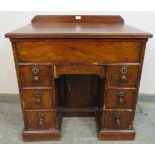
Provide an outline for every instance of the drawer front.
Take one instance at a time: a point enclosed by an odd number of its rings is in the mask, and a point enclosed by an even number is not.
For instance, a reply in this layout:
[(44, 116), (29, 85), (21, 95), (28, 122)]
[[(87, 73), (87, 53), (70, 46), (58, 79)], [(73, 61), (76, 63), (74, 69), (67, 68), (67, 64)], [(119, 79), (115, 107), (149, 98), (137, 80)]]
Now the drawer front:
[(136, 82), (138, 74), (139, 66), (130, 66), (122, 65), (116, 66), (112, 65), (108, 67), (107, 82), (108, 87), (134, 87), (136, 86)]
[(56, 72), (57, 76), (59, 76), (65, 74), (94, 74), (98, 75), (102, 78), (105, 77), (105, 71), (104, 66), (94, 65), (80, 65), (82, 66), (76, 65), (57, 65), (56, 68)]
[(21, 90), (22, 100), (23, 107), (25, 110), (38, 109), (50, 109), (54, 107), (53, 104), (53, 90), (42, 90), (34, 89), (32, 90)]
[(132, 112), (128, 112), (114, 111), (105, 111), (104, 114), (104, 128), (115, 129), (127, 129), (132, 127)]
[(74, 62), (83, 63), (96, 63), (94, 62), (103, 63), (111, 63), (116, 62), (120, 63), (131, 62), (140, 62), (139, 57), (142, 43), (137, 41), (126, 42), (124, 41), (91, 41), (81, 40), (71, 41), (66, 39), (65, 41), (50, 41), (30, 42), (17, 42), (17, 53), (18, 61), (21, 62), (43, 62), (64, 63), (76, 63)]
[(109, 89), (107, 90), (106, 91), (106, 99), (105, 108), (108, 109), (131, 109), (133, 108), (134, 96), (135, 92), (134, 90), (118, 89)]
[(50, 87), (52, 85), (52, 81), (53, 71), (51, 66), (38, 66), (34, 65), (26, 66), (28, 65), (24, 65), (19, 67), (20, 69), (20, 74), (21, 86), (24, 87)]
[(49, 129), (54, 128), (54, 112), (52, 111), (28, 111), (24, 112), (26, 118), (25, 121), (26, 119), (26, 123), (25, 128), (28, 129)]

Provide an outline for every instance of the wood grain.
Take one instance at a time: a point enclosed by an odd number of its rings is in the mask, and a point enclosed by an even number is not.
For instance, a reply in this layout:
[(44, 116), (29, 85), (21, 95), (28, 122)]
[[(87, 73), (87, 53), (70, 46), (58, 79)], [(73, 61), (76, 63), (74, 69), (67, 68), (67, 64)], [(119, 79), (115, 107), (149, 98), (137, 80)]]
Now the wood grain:
[[(38, 110), (40, 111), (27, 111), (23, 112), (25, 113), (26, 120), (25, 129), (32, 130), (38, 129), (45, 130), (50, 129), (55, 127), (54, 120), (54, 111), (44, 111)], [(44, 124), (40, 125), (39, 122), (38, 114), (40, 112), (42, 112), (44, 116), (43, 117), (43, 123)]]
[[(99, 140), (132, 140), (135, 136), (135, 132), (133, 128), (133, 124), (141, 75), (144, 58), (146, 42), (153, 35), (124, 24), (124, 19), (119, 16), (93, 16), (57, 15), (44, 15), (34, 17), (29, 25), (14, 31), (6, 34), (5, 37), (9, 37), (12, 44), (21, 102), (24, 124), (24, 130), (22, 134), (24, 141), (45, 140), (60, 140), (62, 119), (63, 116), (91, 116), (96, 117), (97, 128)], [(117, 97), (120, 92), (126, 93), (123, 98)], [(36, 96), (36, 91), (39, 91), (40, 97)], [(124, 66), (123, 75), (121, 71)], [(37, 68), (34, 73), (34, 67)]]
[(100, 65), (84, 65), (86, 66), (80, 65), (56, 65), (56, 77), (60, 77), (58, 76), (68, 74), (76, 75), (74, 74), (90, 75), (97, 75), (101, 77), (99, 78), (104, 78), (105, 76), (105, 70), (104, 66)]
[[(110, 89), (106, 90), (106, 96), (105, 109), (133, 109), (134, 100), (135, 90), (125, 89), (126, 90), (122, 89)], [(124, 92), (125, 94), (125, 95), (122, 100), (123, 100), (121, 103), (119, 99), (121, 98), (117, 95), (121, 92)]]
[[(22, 87), (47, 87), (52, 86), (52, 80), (53, 72), (51, 66), (45, 66), (29, 65), (30, 66), (25, 65), (21, 65), (20, 67), (19, 65), (20, 71), (20, 78)], [(39, 76), (38, 80), (35, 80), (32, 72), (33, 67), (37, 67), (39, 70)]]
[[(24, 110), (41, 109), (50, 109), (54, 108), (53, 101), (53, 90), (39, 89), (27, 89), (23, 90), (22, 88), (21, 92), (22, 98), (22, 104), (24, 104), (23, 107), (24, 105)], [(39, 91), (40, 95), (40, 97), (37, 97), (36, 95), (36, 91)]]
[(152, 34), (139, 30), (125, 24), (124, 25), (124, 20), (122, 17), (118, 16), (112, 16), (114, 15), (108, 16), (84, 16), (82, 15), (80, 20), (76, 20), (76, 15), (68, 16), (70, 15), (64, 16), (51, 16), (47, 15), (45, 16), (37, 16), (32, 19), (32, 24), (30, 24), (26, 26), (12, 32), (7, 33), (4, 37), (13, 38), (65, 38), (140, 38), (148, 38), (152, 37)]
[[(104, 123), (104, 128), (111, 129), (129, 129), (130, 125), (132, 128), (132, 114), (131, 112), (123, 111), (119, 111), (113, 110), (115, 111), (104, 111), (104, 121), (103, 125)], [(115, 119), (115, 115), (118, 111), (120, 114), (120, 125), (116, 124)]]
[(67, 23), (98, 23), (115, 24), (124, 24), (124, 21), (122, 17), (118, 15), (100, 15), (100, 16), (98, 15), (94, 16), (96, 15), (91, 16), (81, 15), (38, 15), (34, 17), (31, 21), (31, 22), (33, 25), (38, 24), (49, 24), (62, 23), (60, 24)]
[(66, 41), (55, 42), (57, 41), (49, 42), (18, 42), (17, 45), (17, 50), (18, 60), (19, 62), (34, 63), (32, 62), (39, 63), (47, 62), (58, 63), (90, 63), (122, 63), (132, 63), (139, 62), (139, 57), (141, 46), (141, 42), (118, 42), (117, 40), (109, 41), (92, 41), (94, 42), (89, 41), (81, 40), (75, 42), (64, 40)]
[[(116, 66), (111, 65), (108, 67), (107, 78), (107, 87), (130, 87), (132, 88), (133, 86), (133, 89), (136, 85), (136, 81), (138, 77), (139, 66), (134, 65), (136, 66), (130, 65), (132, 66), (122, 65), (124, 64)], [(121, 79), (121, 75), (122, 76), (120, 71), (122, 67), (122, 66), (126, 66), (126, 67), (128, 71), (126, 75), (125, 74), (126, 79), (124, 80)]]

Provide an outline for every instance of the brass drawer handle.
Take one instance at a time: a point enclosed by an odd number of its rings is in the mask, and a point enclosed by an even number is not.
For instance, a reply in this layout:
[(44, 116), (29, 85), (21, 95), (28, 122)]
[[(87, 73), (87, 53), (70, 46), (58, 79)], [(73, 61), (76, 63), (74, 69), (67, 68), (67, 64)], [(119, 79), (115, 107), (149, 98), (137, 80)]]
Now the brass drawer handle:
[(123, 103), (124, 102), (124, 98), (126, 94), (124, 91), (120, 91), (119, 93), (118, 91), (118, 99), (119, 103)]
[(42, 112), (38, 112), (37, 114), (38, 122), (39, 126), (42, 126), (44, 123), (44, 113)]
[(120, 120), (121, 116), (119, 112), (117, 112), (114, 114), (115, 124), (119, 126), (120, 126)]
[(128, 70), (126, 66), (122, 66), (120, 70), (121, 75), (121, 79), (122, 81), (126, 81), (127, 79), (126, 74), (127, 76)]
[(32, 72), (33, 78), (34, 81), (38, 81), (39, 80), (39, 76), (40, 72), (39, 68), (37, 68), (36, 66), (32, 68)]
[(36, 103), (40, 103), (41, 101), (41, 92), (38, 90), (36, 90), (35, 93), (36, 101), (35, 99)]

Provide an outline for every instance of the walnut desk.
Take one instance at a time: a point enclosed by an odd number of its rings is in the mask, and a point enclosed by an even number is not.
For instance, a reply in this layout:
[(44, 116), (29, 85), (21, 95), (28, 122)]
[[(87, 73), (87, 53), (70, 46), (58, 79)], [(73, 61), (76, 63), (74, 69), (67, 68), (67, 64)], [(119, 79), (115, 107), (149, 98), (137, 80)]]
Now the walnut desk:
[(61, 132), (62, 117), (79, 117), (83, 116), (88, 117), (92, 116), (96, 118), (97, 129), (99, 140), (132, 140), (135, 136), (135, 132), (133, 126), (134, 117), (144, 57), (146, 42), (152, 35), (124, 24), (124, 20), (119, 16), (61, 16), (44, 15), (40, 16), (36, 16), (32, 19), (31, 24), (4, 35), (11, 40), (12, 45), (20, 94), (24, 125), (24, 129), (22, 135), (24, 141), (41, 140), (60, 140)]

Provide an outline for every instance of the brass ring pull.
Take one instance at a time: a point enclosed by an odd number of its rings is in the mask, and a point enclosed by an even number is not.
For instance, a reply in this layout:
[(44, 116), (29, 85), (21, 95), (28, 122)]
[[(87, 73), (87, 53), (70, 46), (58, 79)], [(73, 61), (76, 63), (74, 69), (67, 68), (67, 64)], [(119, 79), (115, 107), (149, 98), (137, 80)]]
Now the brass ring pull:
[(33, 78), (34, 81), (38, 81), (39, 80), (39, 76), (40, 72), (38, 68), (36, 66), (32, 68), (32, 72)]
[(124, 81), (128, 80), (127, 79), (127, 77), (125, 76), (121, 76), (121, 80)]
[(119, 103), (123, 103), (124, 102), (124, 98), (126, 94), (124, 91), (120, 91), (119, 93), (118, 91), (118, 99)]
[(35, 99), (36, 103), (40, 103), (41, 101), (41, 92), (38, 90), (36, 90), (35, 93), (36, 101)]
[(116, 125), (120, 126), (120, 117), (121, 117), (119, 112), (116, 112), (114, 116), (115, 121)]
[(38, 122), (39, 126), (42, 126), (44, 123), (44, 116), (43, 112), (38, 112), (37, 114)]
[(121, 75), (121, 79), (122, 81), (126, 81), (127, 79), (126, 74), (127, 76), (128, 70), (126, 66), (122, 66), (120, 70)]

